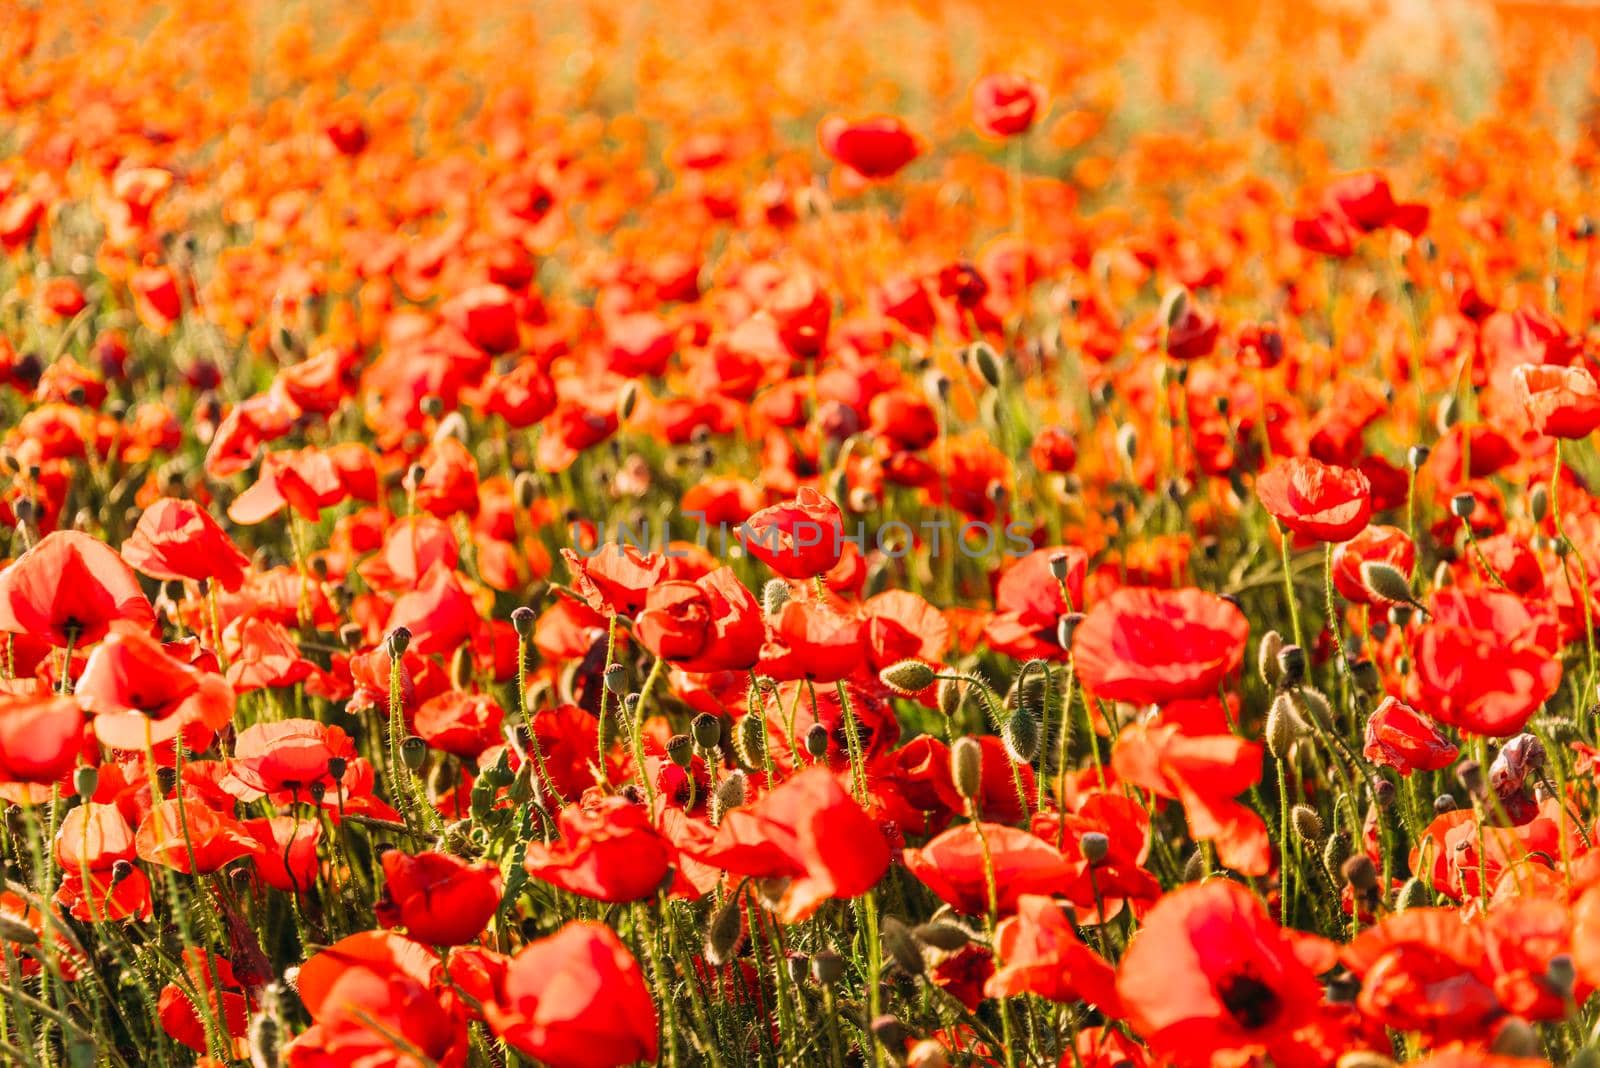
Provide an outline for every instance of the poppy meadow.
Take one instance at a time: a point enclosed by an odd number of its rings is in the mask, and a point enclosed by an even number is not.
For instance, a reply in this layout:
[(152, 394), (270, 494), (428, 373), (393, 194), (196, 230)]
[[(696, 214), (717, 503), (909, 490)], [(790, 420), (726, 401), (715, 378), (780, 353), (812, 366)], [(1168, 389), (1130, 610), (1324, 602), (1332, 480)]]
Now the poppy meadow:
[(1526, 1068), (1600, 1064), (1600, 12), (1574, 2), (975, 3), (970, 0), (616, 1), (0, 1), (0, 1064), (22, 1068), (615, 1068), (948, 1068)]

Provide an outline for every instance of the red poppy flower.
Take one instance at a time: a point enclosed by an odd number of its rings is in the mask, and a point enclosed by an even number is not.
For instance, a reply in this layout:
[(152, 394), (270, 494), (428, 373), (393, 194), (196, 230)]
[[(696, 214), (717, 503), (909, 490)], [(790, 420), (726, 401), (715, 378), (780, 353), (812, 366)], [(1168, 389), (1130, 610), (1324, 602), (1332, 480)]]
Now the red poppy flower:
[(902, 857), (907, 869), (953, 908), (967, 915), (981, 915), (989, 911), (988, 883), (984, 864), (992, 864), (996, 894), (995, 908), (1002, 914), (1014, 912), (1022, 895), (1059, 893), (1078, 873), (1059, 851), (1028, 832), (1000, 824), (984, 822), (980, 830), (973, 823), (963, 823), (940, 834), (919, 849), (906, 849)]
[(1037, 83), (1023, 76), (1010, 73), (996, 73), (980, 78), (973, 87), (972, 102), (975, 123), (980, 132), (992, 138), (1002, 139), (1025, 132), (1031, 127), (1044, 104), (1044, 91)]
[(499, 907), (504, 886), (499, 868), (491, 862), (470, 863), (454, 856), (431, 851), (412, 855), (392, 849), (381, 856), (386, 882), (383, 896), (378, 905), (379, 920), (387, 926), (404, 926), (411, 937), (432, 945), (461, 945), (475, 941)]
[(865, 663), (865, 651), (861, 641), (863, 625), (860, 619), (841, 616), (827, 606), (811, 601), (792, 600), (786, 603), (771, 627), (760, 654), (760, 672), (780, 681), (808, 679), (814, 682), (834, 682), (851, 676)]
[(1064, 474), (1071, 472), (1076, 465), (1078, 456), (1077, 448), (1071, 434), (1063, 428), (1050, 426), (1042, 429), (1034, 438), (1029, 449), (1029, 456), (1035, 467), (1041, 471)]
[(1159, 704), (1182, 699), (1211, 697), (1241, 663), (1248, 635), (1248, 621), (1235, 605), (1213, 594), (1196, 589), (1165, 590), (1139, 587), (1118, 590), (1095, 605), (1075, 631), (1072, 653), (1081, 683), (1100, 698), (1142, 704)]
[(809, 917), (828, 899), (857, 897), (873, 887), (889, 867), (890, 851), (879, 828), (827, 768), (809, 768), (764, 795), (754, 805), (726, 812), (711, 843), (694, 854), (701, 861), (734, 874), (788, 881), (775, 912), (783, 923), (797, 923)]
[(1392, 526), (1372, 523), (1353, 538), (1336, 546), (1333, 556), (1333, 581), (1341, 596), (1352, 603), (1386, 605), (1390, 603), (1368, 587), (1361, 573), (1361, 565), (1368, 562), (1378, 562), (1390, 565), (1409, 578), (1415, 565), (1415, 545), (1405, 532)]
[(1218, 879), (1173, 890), (1150, 910), (1119, 964), (1117, 986), (1131, 1027), (1147, 1042), (1152, 1053), (1179, 1066), (1205, 1068), (1218, 1063), (1244, 1063), (1251, 1057), (1269, 1057), (1277, 1064), (1318, 1065), (1333, 1059), (1308, 1045), (1308, 1031), (1323, 997), (1316, 974), (1333, 963), (1317, 967), (1307, 964), (1309, 936), (1282, 931), (1247, 887), (1229, 880)]
[(561, 1068), (612, 1068), (640, 1061), (655, 1062), (658, 1052), (656, 1010), (637, 962), (610, 928), (598, 923), (572, 921), (552, 936), (530, 942), (514, 955), (506, 969), (500, 995), (483, 1005), (484, 1016), (495, 1033), (521, 1052)]
[(580, 555), (571, 549), (562, 549), (562, 555), (572, 576), (574, 587), (592, 609), (605, 615), (619, 614), (631, 618), (638, 615), (652, 589), (663, 579), (667, 561), (659, 554), (643, 552), (631, 545), (600, 545), (592, 555)]
[(729, 568), (723, 567), (693, 582), (676, 581), (662, 582), (649, 591), (644, 610), (638, 614), (635, 632), (640, 643), (655, 655), (691, 673), (749, 669), (758, 662), (765, 633), (759, 604)]
[(1434, 771), (1449, 767), (1460, 751), (1423, 716), (1392, 696), (1384, 699), (1368, 719), (1365, 729), (1363, 755), (1377, 765), (1395, 768), (1403, 776), (1409, 776), (1414, 771)]
[(312, 448), (269, 453), (263, 459), (257, 480), (230, 504), (226, 515), (235, 523), (248, 526), (261, 523), (288, 507), (313, 524), (320, 521), (322, 509), (335, 505), (353, 494), (333, 452)]
[(113, 549), (88, 535), (75, 531), (58, 531), (47, 535), (0, 573), (0, 630), (46, 640), (58, 647), (89, 645), (104, 638), (113, 623), (121, 619), (145, 628), (154, 623), (154, 613), (131, 569)]
[(1512, 379), (1517, 399), (1523, 406), (1532, 427), (1538, 432), (1554, 438), (1579, 439), (1586, 437), (1600, 426), (1600, 386), (1586, 368), (1536, 364), (1521, 364), (1514, 369)]
[(158, 998), (158, 1017), (167, 1034), (199, 1054), (208, 1053), (206, 1025), (188, 990), (198, 992), (209, 1003), (209, 1017), (222, 1023), (229, 1035), (236, 1039), (245, 1037), (248, 1027), (248, 1007), (245, 995), (229, 961), (203, 949), (184, 950), (184, 970), (188, 979), (188, 989), (172, 982), (163, 987)]
[(316, 884), (318, 869), (318, 845), (321, 835), (321, 825), (315, 821), (293, 816), (275, 816), (243, 820), (241, 828), (253, 841), (253, 859), (255, 870), (262, 881), (273, 888), (290, 893), (304, 893)]
[(235, 707), (234, 690), (222, 676), (201, 670), (172, 656), (159, 644), (139, 631), (118, 628), (91, 653), (79, 678), (76, 692), (85, 709), (94, 714), (94, 733), (106, 746), (130, 752), (143, 752), (148, 746), (165, 744), (183, 733), (186, 746), (195, 752), (206, 749), (214, 733), (230, 723)]
[[(1160, 883), (1143, 867), (1150, 850), (1151, 815), (1139, 799), (1098, 787), (1074, 803), (1074, 810), (1062, 813), (1047, 810), (1036, 813), (1029, 824), (1034, 834), (1057, 848), (1074, 866), (1078, 875), (1060, 892), (1087, 922), (1110, 922), (1129, 901), (1145, 906), (1161, 896)], [(1083, 838), (1092, 832), (1105, 838), (1105, 853), (1092, 865), (1084, 855)], [(1100, 772), (1090, 767), (1086, 773), (1090, 783), (1098, 783)], [(1114, 768), (1104, 773), (1108, 783), (1114, 779)]]
[(515, 350), (520, 344), (518, 320), (514, 295), (503, 286), (490, 283), (466, 290), (445, 303), (440, 309), (443, 319), (479, 348), (497, 354)]
[[(1044, 658), (1060, 659), (1066, 656), (1057, 639), (1057, 627), (1061, 616), (1084, 605), (1084, 582), (1089, 556), (1081, 549), (1069, 546), (1056, 546), (1033, 551), (1009, 566), (1001, 575), (995, 590), (995, 614), (985, 626), (984, 638), (995, 651), (1021, 659)], [(1066, 573), (1062, 581), (1054, 577), (1054, 560), (1060, 556)]]
[(40, 694), (0, 698), (0, 783), (48, 785), (59, 782), (71, 772), (84, 748), (85, 724), (83, 714), (74, 698)]
[(1289, 531), (1318, 541), (1343, 542), (1355, 537), (1368, 523), (1371, 513), (1370, 484), (1359, 470), (1332, 466), (1308, 457), (1297, 457), (1277, 463), (1256, 481), (1256, 493), (1264, 508)]
[(1434, 1041), (1481, 1035), (1489, 1023), (1505, 1011), (1494, 991), (1492, 972), (1485, 958), (1484, 940), (1478, 926), (1464, 921), (1456, 910), (1443, 908), (1413, 908), (1387, 916), (1362, 932), (1341, 954), (1344, 964), (1363, 981), (1358, 1004), (1363, 1013), (1396, 1030), (1421, 1032)]
[(239, 857), (253, 854), (258, 846), (233, 816), (213, 810), (198, 794), (186, 791), (182, 806), (177, 799), (166, 800), (153, 807), (140, 824), (135, 840), (137, 854), (145, 861), (171, 868), (183, 874), (211, 874)]
[(354, 744), (341, 728), (305, 719), (290, 719), (253, 725), (239, 732), (229, 764), (229, 776), (242, 800), (253, 800), (263, 795), (286, 794), (300, 801), (310, 801), (312, 783), (321, 783), (331, 798), (340, 782), (330, 766), (336, 759), (347, 767), (356, 756)]
[(1185, 736), (1176, 724), (1151, 727), (1135, 724), (1123, 729), (1114, 747), (1112, 764), (1118, 778), (1183, 804), (1191, 835), (1199, 841), (1214, 841), (1220, 862), (1245, 875), (1265, 875), (1271, 867), (1271, 843), (1260, 815), (1233, 799), (1260, 781), (1262, 770), (1262, 746), (1231, 735)]
[(1535, 617), (1526, 604), (1514, 594), (1496, 590), (1465, 591), (1446, 588), (1431, 598), (1432, 618), (1420, 629), (1413, 643), (1414, 670), (1408, 678), (1407, 699), (1436, 720), (1476, 734), (1503, 737), (1521, 732), (1534, 712), (1559, 689), (1563, 672), (1551, 623)]
[(819, 138), (824, 151), (830, 157), (867, 179), (885, 179), (891, 177), (915, 159), (921, 152), (915, 138), (899, 118), (882, 116), (852, 122), (840, 117), (827, 118), (819, 125)]
[(164, 497), (143, 511), (133, 534), (121, 545), (122, 558), (137, 571), (160, 580), (216, 581), (229, 591), (238, 590), (250, 561), (204, 509), (190, 501)]
[(651, 823), (645, 808), (613, 795), (591, 807), (567, 806), (559, 816), (560, 840), (551, 846), (532, 841), (527, 845), (525, 864), (530, 875), (576, 894), (605, 902), (637, 901), (653, 896), (676, 864), (676, 849)]
[(417, 709), (412, 720), (413, 730), (430, 746), (463, 758), (472, 759), (501, 741), (500, 731), (505, 712), (489, 695), (451, 691), (432, 698)]
[(1032, 994), (1056, 1002), (1089, 1002), (1111, 1018), (1124, 1015), (1117, 990), (1115, 969), (1080, 940), (1071, 917), (1049, 897), (1025, 894), (1018, 899), (1016, 914), (1001, 921), (995, 929), (995, 949), (1000, 965), (984, 987), (985, 996), (998, 997)]
[(839, 561), (843, 546), (843, 519), (838, 506), (810, 487), (802, 487), (795, 499), (758, 511), (739, 527), (740, 540), (748, 552), (785, 578), (807, 580), (830, 571)]

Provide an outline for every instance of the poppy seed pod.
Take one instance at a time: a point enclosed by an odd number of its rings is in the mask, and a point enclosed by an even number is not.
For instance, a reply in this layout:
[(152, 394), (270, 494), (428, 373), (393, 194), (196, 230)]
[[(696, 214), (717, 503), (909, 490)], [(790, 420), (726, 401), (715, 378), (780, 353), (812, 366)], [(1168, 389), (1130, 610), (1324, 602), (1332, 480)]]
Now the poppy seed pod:
[(712, 713), (700, 713), (692, 720), (691, 729), (695, 743), (703, 749), (710, 750), (720, 746), (722, 738), (722, 720)]
[(1414, 600), (1407, 577), (1397, 568), (1383, 560), (1368, 560), (1361, 563), (1359, 570), (1363, 586), (1378, 599), (1389, 602), (1410, 603)]
[(951, 774), (956, 791), (964, 800), (971, 801), (978, 797), (981, 790), (982, 772), (982, 749), (977, 740), (969, 736), (963, 736), (955, 741), (951, 748)]
[(693, 742), (689, 735), (683, 734), (678, 734), (670, 737), (666, 744), (666, 752), (668, 757), (673, 763), (682, 768), (687, 768), (691, 763), (693, 756)]
[(112, 864), (111, 871), (112, 885), (118, 885), (134, 874), (135, 870), (134, 866), (125, 859), (119, 859)]
[(421, 767), (425, 761), (427, 753), (427, 743), (420, 737), (413, 735), (403, 739), (401, 746), (401, 754), (403, 762), (410, 770), (415, 771)]
[(606, 689), (613, 694), (622, 694), (626, 692), (627, 682), (625, 668), (619, 663), (613, 663), (604, 670), (603, 681)]
[(813, 723), (806, 732), (804, 739), (804, 746), (809, 756), (815, 761), (819, 761), (825, 758), (827, 754), (830, 740), (827, 728), (822, 723)]
[(389, 657), (392, 661), (401, 659), (409, 647), (412, 637), (411, 631), (407, 627), (401, 626), (390, 631), (385, 640)]
[(1092, 866), (1098, 866), (1108, 855), (1110, 847), (1110, 840), (1104, 833), (1091, 831), (1083, 835), (1080, 840), (1080, 850), (1085, 860)]
[(1040, 742), (1040, 729), (1037, 719), (1025, 708), (1020, 708), (1008, 717), (1002, 729), (1002, 740), (1011, 759), (1019, 764), (1030, 764), (1038, 754)]
[(920, 977), (927, 968), (921, 950), (911, 932), (900, 920), (891, 915), (885, 915), (881, 921), (881, 937), (885, 954), (897, 966), (908, 975)]
[(1471, 516), (1475, 508), (1475, 497), (1469, 492), (1463, 492), (1454, 495), (1451, 499), (1450, 506), (1450, 511), (1455, 518), (1465, 519)]
[(1058, 617), (1056, 633), (1057, 643), (1063, 650), (1070, 651), (1076, 630), (1086, 617), (1083, 612), (1070, 612)]
[(1575, 966), (1572, 957), (1565, 952), (1551, 958), (1546, 968), (1545, 981), (1549, 988), (1564, 1000), (1572, 996), (1576, 978)]
[(73, 774), (73, 785), (76, 796), (86, 800), (92, 797), (97, 789), (99, 781), (98, 768), (86, 765), (76, 768)]
[(1048, 559), (1049, 569), (1052, 577), (1058, 582), (1066, 580), (1069, 572), (1069, 556), (1064, 552), (1054, 552)]
[(1257, 667), (1260, 678), (1270, 688), (1276, 689), (1282, 677), (1282, 672), (1278, 658), (1284, 646), (1282, 635), (1275, 630), (1269, 630), (1263, 635), (1258, 644), (1257, 655)]
[(1291, 823), (1296, 833), (1302, 841), (1310, 843), (1321, 842), (1326, 832), (1324, 824), (1316, 810), (1307, 805), (1301, 804), (1293, 807), (1291, 811)]
[(1407, 453), (1407, 459), (1409, 466), (1413, 469), (1417, 469), (1424, 465), (1431, 454), (1431, 449), (1427, 445), (1418, 444), (1410, 447)]
[(895, 693), (905, 696), (911, 696), (923, 692), (937, 681), (934, 669), (926, 663), (917, 659), (905, 659), (883, 668), (879, 674), (880, 681)]
[(810, 963), (812, 979), (819, 985), (829, 987), (838, 983), (843, 977), (845, 970), (845, 963), (842, 957), (831, 950), (824, 949), (812, 955)]
[(704, 953), (707, 963), (719, 968), (731, 962), (737, 954), (744, 938), (743, 909), (744, 894), (740, 893), (729, 897), (711, 916), (707, 925), (704, 943)]

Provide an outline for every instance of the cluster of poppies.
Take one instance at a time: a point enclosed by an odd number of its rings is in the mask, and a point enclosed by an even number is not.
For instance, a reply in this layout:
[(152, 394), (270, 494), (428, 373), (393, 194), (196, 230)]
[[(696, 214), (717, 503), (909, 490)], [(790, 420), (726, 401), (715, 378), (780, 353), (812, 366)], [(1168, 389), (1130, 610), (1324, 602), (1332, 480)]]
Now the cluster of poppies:
[(876, 1), (777, 9), (661, 4), (340, 5), (304, 19), (294, 5), (176, 0), (157, 11), (67, 0), (0, 13), (0, 1060), (7, 1065), (406, 1068), (810, 1065), (1345, 1068), (1600, 1065), (1600, 341), (1595, 186), (1600, 156), (1581, 11), (1356, 17), (1303, 4), (1281, 26), (1244, 3), (1141, 24), (1138, 10)]

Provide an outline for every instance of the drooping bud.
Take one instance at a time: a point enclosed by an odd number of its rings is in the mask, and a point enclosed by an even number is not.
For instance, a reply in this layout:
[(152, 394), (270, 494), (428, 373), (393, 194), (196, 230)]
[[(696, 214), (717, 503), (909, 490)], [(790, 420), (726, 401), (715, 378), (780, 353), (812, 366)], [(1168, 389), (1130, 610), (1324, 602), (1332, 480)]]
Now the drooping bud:
[(1262, 681), (1270, 688), (1276, 689), (1282, 677), (1282, 672), (1279, 662), (1280, 654), (1285, 644), (1280, 633), (1275, 630), (1268, 630), (1260, 639), (1257, 649), (1257, 670)]
[(972, 934), (957, 922), (936, 919), (913, 929), (912, 933), (919, 943), (947, 953), (958, 952), (972, 941)]
[(1038, 722), (1031, 713), (1024, 708), (1020, 708), (1008, 717), (1002, 729), (1002, 740), (1011, 759), (1020, 764), (1030, 764), (1038, 754), (1040, 742), (1040, 728)]
[(744, 937), (743, 910), (744, 893), (730, 896), (711, 916), (707, 925), (704, 943), (704, 955), (708, 963), (719, 968), (731, 962), (737, 954)]
[(1179, 325), (1188, 313), (1190, 305), (1189, 294), (1184, 287), (1173, 287), (1164, 292), (1158, 313), (1159, 321), (1169, 329)]
[(842, 979), (845, 971), (845, 963), (842, 957), (831, 950), (825, 949), (812, 955), (810, 964), (812, 978), (818, 985), (831, 987)]
[(962, 693), (959, 682), (954, 679), (945, 679), (940, 681), (937, 691), (937, 701), (939, 710), (944, 717), (948, 719), (954, 717), (959, 710), (962, 698)]
[(474, 665), (471, 644), (463, 644), (456, 649), (451, 658), (451, 678), (453, 687), (459, 691), (466, 691), (470, 686), (474, 676)]
[(982, 765), (982, 749), (977, 740), (969, 736), (963, 736), (955, 741), (951, 749), (951, 766), (952, 778), (957, 792), (964, 800), (973, 801), (979, 796), (981, 789)]
[(538, 497), (538, 481), (532, 473), (524, 471), (517, 474), (513, 482), (513, 495), (518, 508), (525, 510), (531, 508)]
[(626, 422), (631, 416), (636, 408), (639, 397), (638, 381), (629, 379), (619, 392), (618, 407), (619, 422)]
[(884, 915), (880, 921), (882, 942), (885, 954), (897, 967), (910, 976), (920, 976), (926, 969), (926, 962), (919, 947), (910, 930), (898, 919), (891, 915)]
[(1206, 863), (1204, 854), (1202, 850), (1196, 848), (1185, 861), (1183, 873), (1183, 880), (1190, 883), (1200, 881), (1206, 874)]
[(1506, 1018), (1499, 1026), (1489, 1046), (1490, 1053), (1509, 1058), (1535, 1058), (1542, 1056), (1542, 1043), (1538, 1033), (1527, 1021), (1519, 1017), (1512, 1016)]
[(892, 664), (882, 669), (879, 674), (880, 681), (891, 690), (904, 696), (913, 696), (924, 691), (937, 681), (935, 670), (929, 664), (917, 659), (905, 659)]
[(1124, 424), (1118, 428), (1116, 435), (1116, 445), (1119, 453), (1130, 463), (1136, 458), (1138, 446), (1138, 439), (1137, 432), (1132, 424)]
[(1277, 656), (1279, 675), (1279, 685), (1285, 688), (1299, 686), (1305, 677), (1306, 661), (1305, 652), (1299, 645), (1285, 644), (1280, 647)]
[(1456, 799), (1451, 794), (1441, 794), (1435, 797), (1432, 806), (1436, 815), (1443, 815), (1456, 810), (1458, 806)]

